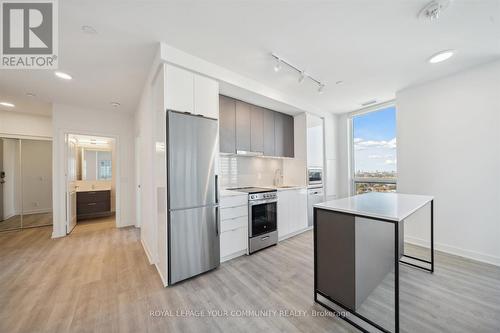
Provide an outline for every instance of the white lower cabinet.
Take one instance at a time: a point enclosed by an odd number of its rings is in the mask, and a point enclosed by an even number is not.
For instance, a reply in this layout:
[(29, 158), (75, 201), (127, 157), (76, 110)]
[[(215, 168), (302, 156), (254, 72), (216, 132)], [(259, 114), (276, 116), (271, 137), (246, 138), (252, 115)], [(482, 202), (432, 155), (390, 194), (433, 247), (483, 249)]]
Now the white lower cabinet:
[(307, 188), (300, 188), (298, 189), (290, 189), (278, 191), (277, 220), (278, 224), (278, 238), (281, 240), (294, 235), (308, 228), (307, 213)]
[(237, 196), (221, 197), (220, 206), (220, 228), (221, 232), (220, 239), (220, 258), (221, 262), (229, 260), (247, 253), (248, 241), (248, 198), (246, 194), (241, 196)]
[(246, 253), (247, 246), (248, 240), (247, 228), (235, 228), (237, 229), (232, 229), (222, 232), (220, 238), (221, 246), (220, 250), (221, 262), (228, 260)]

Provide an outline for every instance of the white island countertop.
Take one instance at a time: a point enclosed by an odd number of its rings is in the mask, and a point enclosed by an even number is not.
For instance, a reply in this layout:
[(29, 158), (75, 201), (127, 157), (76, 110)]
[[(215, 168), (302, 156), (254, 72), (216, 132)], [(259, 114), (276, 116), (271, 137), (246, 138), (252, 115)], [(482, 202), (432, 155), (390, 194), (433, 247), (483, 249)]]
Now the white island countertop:
[(394, 193), (380, 193), (373, 192), (354, 196), (320, 203), (313, 205), (316, 208), (346, 213), (360, 216), (393, 221), (401, 221), (433, 200), (433, 196)]

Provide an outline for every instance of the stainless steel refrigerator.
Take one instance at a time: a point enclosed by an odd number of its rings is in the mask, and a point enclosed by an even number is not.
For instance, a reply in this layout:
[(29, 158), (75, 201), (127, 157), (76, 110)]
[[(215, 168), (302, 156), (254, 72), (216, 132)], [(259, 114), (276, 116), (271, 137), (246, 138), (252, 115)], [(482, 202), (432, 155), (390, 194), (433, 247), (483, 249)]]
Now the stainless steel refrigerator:
[(218, 188), (218, 181), (215, 172), (215, 159), (217, 151), (218, 120), (169, 110), (167, 114), (167, 145), (168, 231), (168, 276), (169, 284), (173, 284), (215, 268), (220, 264)]

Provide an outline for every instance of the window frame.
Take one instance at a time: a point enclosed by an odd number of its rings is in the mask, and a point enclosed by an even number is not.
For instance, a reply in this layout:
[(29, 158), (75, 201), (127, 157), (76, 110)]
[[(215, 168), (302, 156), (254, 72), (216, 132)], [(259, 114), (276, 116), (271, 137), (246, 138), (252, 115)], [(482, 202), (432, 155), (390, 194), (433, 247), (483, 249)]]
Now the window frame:
[[(396, 124), (397, 122), (397, 112), (396, 99), (372, 105), (353, 111), (348, 114), (348, 152), (349, 156), (348, 160), (349, 166), (349, 173), (348, 177), (349, 185), (349, 196), (356, 195), (356, 184), (361, 183), (372, 183), (395, 184), (397, 189), (398, 178), (397, 165), (396, 166), (396, 179), (378, 178), (364, 178), (355, 176), (355, 168), (354, 145), (354, 137), (353, 118), (368, 113), (380, 111), (388, 107), (394, 107), (396, 110)], [(397, 126), (396, 128), (396, 139), (397, 137)], [(396, 150), (396, 160), (397, 158), (397, 148)]]

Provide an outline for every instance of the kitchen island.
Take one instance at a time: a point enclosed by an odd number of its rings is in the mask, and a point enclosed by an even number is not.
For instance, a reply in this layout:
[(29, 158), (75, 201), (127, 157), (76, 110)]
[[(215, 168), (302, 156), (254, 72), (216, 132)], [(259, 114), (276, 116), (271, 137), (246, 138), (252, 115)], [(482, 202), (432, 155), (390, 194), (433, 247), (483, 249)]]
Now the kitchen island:
[[(392, 193), (368, 193), (314, 205), (314, 298), (316, 302), (329, 309), (336, 312), (346, 311), (354, 316), (340, 316), (345, 320), (362, 331), (369, 332), (369, 328), (387, 332), (391, 331), (356, 311), (372, 292), (390, 273), (394, 273), (394, 331), (399, 332), (399, 262), (426, 270), (432, 273), (434, 269), (433, 214), (433, 197), (429, 196)], [(421, 258), (405, 255), (403, 250), (404, 236), (402, 232), (405, 219), (426, 205), (430, 205), (430, 234), (431, 257), (430, 261)], [(330, 302), (333, 306), (325, 304)]]

